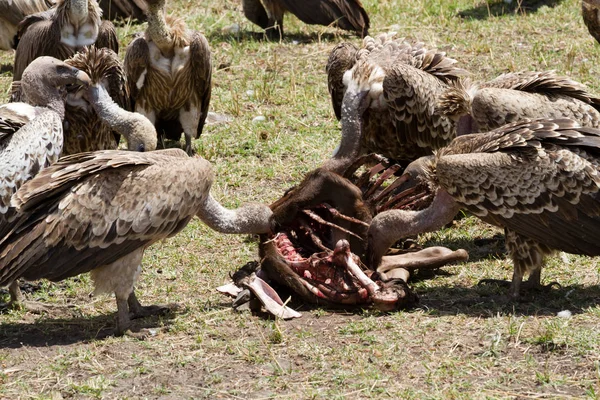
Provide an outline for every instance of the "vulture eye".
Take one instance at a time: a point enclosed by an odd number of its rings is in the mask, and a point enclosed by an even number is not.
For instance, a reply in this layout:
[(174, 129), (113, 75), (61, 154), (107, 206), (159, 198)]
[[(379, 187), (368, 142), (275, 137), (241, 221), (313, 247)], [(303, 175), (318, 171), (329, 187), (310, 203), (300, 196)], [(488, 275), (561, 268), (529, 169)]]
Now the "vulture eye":
[(137, 151), (140, 152), (144, 152), (145, 150), (145, 145), (142, 143), (138, 145)]

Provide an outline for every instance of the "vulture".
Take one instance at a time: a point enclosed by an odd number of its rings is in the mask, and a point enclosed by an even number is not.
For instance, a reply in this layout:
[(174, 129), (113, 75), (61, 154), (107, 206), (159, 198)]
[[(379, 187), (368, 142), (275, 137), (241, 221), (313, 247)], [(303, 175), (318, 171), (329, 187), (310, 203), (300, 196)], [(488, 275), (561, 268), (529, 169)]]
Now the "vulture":
[(243, 11), (248, 20), (266, 30), (267, 38), (278, 40), (283, 37), (283, 18), (286, 11), (291, 12), (306, 24), (317, 24), (326, 26), (333, 25), (348, 31), (353, 31), (362, 37), (367, 36), (370, 23), (369, 17), (359, 0), (242, 0)]
[(72, 56), (83, 47), (95, 44), (99, 47), (107, 47), (118, 53), (118, 41), (115, 29), (111, 22), (101, 20), (102, 11), (99, 7), (96, 0), (57, 0), (57, 6), (45, 12), (30, 15), (19, 25), (18, 44), (16, 48), (13, 76), (13, 81), (19, 81), (24, 70), (30, 62), (40, 56), (51, 56), (61, 60), (64, 60)]
[[(519, 297), (521, 287), (541, 288), (540, 279), (544, 257), (554, 250), (591, 256), (600, 255), (600, 173), (600, 130), (581, 126), (578, 122), (568, 119), (536, 119), (509, 124), (489, 132), (458, 136), (447, 146), (436, 151), (434, 155), (421, 158), (410, 164), (403, 175), (407, 182), (401, 188), (422, 189), (422, 193), (434, 196), (429, 206), (416, 210), (391, 210), (378, 214), (372, 221), (368, 231), (367, 259), (372, 269), (381, 262), (383, 255), (396, 240), (412, 235), (438, 229), (451, 221), (459, 209), (466, 209), (484, 221), (505, 229), (507, 251), (514, 264), (514, 271), (508, 297), (515, 299)], [(522, 278), (528, 274), (530, 278), (524, 283)]]
[(488, 82), (475, 84), (467, 80), (457, 82), (440, 97), (437, 107), (437, 112), (458, 122), (458, 135), (479, 132), (486, 132), (523, 119), (544, 118), (567, 118), (575, 120), (584, 126), (600, 128), (600, 98), (588, 92), (587, 88), (581, 84), (566, 77), (557, 75), (554, 71), (535, 72), (531, 71), (513, 73), (506, 73)]
[(19, 23), (29, 15), (45, 11), (54, 6), (54, 0), (2, 0), (0, 3), (0, 50), (8, 50), (16, 48), (15, 38), (17, 34)]
[[(65, 110), (66, 85), (90, 85), (90, 79), (85, 73), (60, 61), (50, 57), (39, 57), (25, 69), (21, 82), (22, 89), (30, 103), (9, 103), (0, 107), (0, 235), (10, 228), (11, 216), (10, 202), (12, 196), (22, 184), (37, 174), (39, 170), (57, 161), (63, 146), (63, 121)], [(18, 302), (20, 297), (18, 285), (10, 284), (11, 302)]]
[(182, 149), (168, 149), (142, 153), (113, 150), (83, 153), (67, 156), (42, 171), (18, 190), (11, 202), (17, 213), (10, 230), (0, 241), (0, 287), (21, 278), (29, 280), (44, 279), (58, 281), (90, 271), (95, 285), (95, 293), (115, 292), (117, 305), (116, 334), (129, 333), (130, 319), (164, 311), (159, 307), (142, 307), (134, 294), (134, 284), (140, 272), (144, 250), (154, 242), (176, 235), (196, 215), (212, 229), (225, 233), (266, 233), (270, 231), (271, 209), (267, 205), (249, 204), (233, 210), (224, 208), (210, 193), (214, 175), (211, 164), (201, 157), (191, 158)]
[(207, 41), (201, 33), (186, 29), (183, 19), (165, 18), (164, 13), (165, 0), (147, 0), (148, 8), (148, 26), (144, 34), (133, 40), (127, 48), (124, 63), (128, 86), (132, 98), (135, 103), (135, 111), (145, 116), (156, 126), (159, 136), (178, 141), (181, 137), (181, 132), (185, 133), (186, 150), (189, 155), (192, 151), (192, 138), (198, 138), (202, 132), (208, 112), (211, 93), (211, 82), (212, 70), (210, 49)]
[[(453, 120), (435, 113), (435, 107), (439, 96), (466, 71), (455, 66), (456, 60), (446, 57), (444, 52), (426, 49), (422, 43), (413, 44), (394, 38), (394, 33), (380, 35), (376, 38), (368, 37), (363, 39), (362, 48), (358, 49), (353, 44), (345, 43), (339, 44), (331, 51), (327, 65), (328, 85), (336, 118), (340, 119), (345, 97), (350, 93), (368, 92), (369, 105), (360, 118), (363, 126), (360, 141), (362, 152), (375, 152), (404, 165), (422, 156), (431, 154), (433, 150), (448, 144), (456, 136), (456, 124)], [(333, 153), (338, 154), (339, 148)], [(342, 142), (346, 139), (342, 135)]]
[(582, 14), (583, 20), (590, 34), (600, 43), (600, 0), (582, 0)]

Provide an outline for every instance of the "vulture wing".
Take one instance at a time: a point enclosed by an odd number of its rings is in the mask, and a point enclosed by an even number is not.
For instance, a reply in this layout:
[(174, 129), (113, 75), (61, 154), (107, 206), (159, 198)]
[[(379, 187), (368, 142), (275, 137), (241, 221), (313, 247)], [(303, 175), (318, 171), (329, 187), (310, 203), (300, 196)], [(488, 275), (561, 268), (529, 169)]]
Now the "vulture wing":
[(600, 255), (600, 246), (596, 239), (600, 233), (600, 131), (581, 127), (572, 120), (539, 120), (509, 125), (485, 134), (469, 135), (458, 138), (446, 149), (439, 152), (436, 167), (436, 176), (439, 183), (461, 205), (485, 221), (511, 229), (518, 233), (554, 248), (569, 252), (590, 255)]
[(183, 229), (207, 199), (214, 175), (210, 164), (202, 158), (190, 158), (177, 148), (164, 151), (143, 153), (116, 151), (105, 151), (79, 154), (67, 157), (41, 173), (21, 188), (13, 201), (19, 212), (12, 230), (0, 242), (0, 285), (18, 278), (59, 280), (82, 273), (115, 261), (136, 250), (173, 235)]
[(97, 39), (96, 40), (95, 45), (100, 48), (108, 48), (112, 50), (117, 54), (119, 49), (119, 44), (118, 39), (114, 25), (109, 21), (103, 20), (100, 25)]
[[(143, 87), (147, 70), (150, 64), (150, 54), (148, 44), (145, 38), (140, 35), (131, 42), (127, 47), (124, 62), (124, 67), (127, 80), (127, 85), (129, 93), (133, 102), (137, 99), (139, 91)], [(132, 104), (132, 109), (135, 109), (135, 104)]]
[(203, 129), (207, 115), (211, 96), (212, 86), (211, 80), (212, 74), (211, 54), (208, 42), (201, 33), (193, 32), (190, 46), (190, 63), (192, 82), (194, 89), (194, 93), (199, 97), (195, 100), (199, 103), (201, 114), (197, 130), (197, 137), (199, 137)]
[(310, 24), (331, 25), (335, 25), (345, 30), (355, 31), (363, 37), (367, 35), (370, 24), (368, 15), (359, 0), (281, 0), (287, 9), (304, 22)]
[(358, 48), (352, 43), (345, 42), (339, 44), (331, 51), (326, 68), (326, 70), (328, 77), (328, 88), (331, 98), (333, 108), (337, 119), (341, 120), (341, 106), (345, 90), (345, 86), (343, 82), (343, 77), (346, 71), (350, 70), (356, 62)]

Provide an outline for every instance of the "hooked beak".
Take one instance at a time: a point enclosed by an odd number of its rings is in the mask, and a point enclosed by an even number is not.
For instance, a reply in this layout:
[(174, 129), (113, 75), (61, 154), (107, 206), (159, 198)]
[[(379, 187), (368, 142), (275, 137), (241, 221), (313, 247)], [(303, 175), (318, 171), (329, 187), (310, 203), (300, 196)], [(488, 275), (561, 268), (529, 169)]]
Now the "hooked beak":
[(75, 78), (75, 83), (81, 85), (85, 87), (89, 87), (91, 84), (91, 78), (83, 71), (80, 70), (76, 73)]

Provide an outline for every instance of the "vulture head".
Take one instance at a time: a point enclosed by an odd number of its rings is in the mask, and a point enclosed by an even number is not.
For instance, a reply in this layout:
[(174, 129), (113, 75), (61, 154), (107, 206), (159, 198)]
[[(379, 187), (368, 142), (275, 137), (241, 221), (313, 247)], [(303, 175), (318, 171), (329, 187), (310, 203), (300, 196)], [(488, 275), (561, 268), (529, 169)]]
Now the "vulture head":
[(92, 81), (86, 73), (59, 60), (52, 57), (45, 56), (36, 58), (26, 69), (23, 74), (21, 82), (21, 89), (31, 105), (36, 105), (43, 106), (58, 98), (62, 101), (64, 100), (62, 96), (66, 95), (66, 87), (70, 85), (79, 85), (88, 87)]
[(142, 152), (155, 150), (157, 146), (157, 134), (154, 125), (144, 116), (138, 113), (126, 111), (114, 102), (107, 90), (101, 85), (94, 85), (89, 87), (87, 97), (101, 119), (107, 123), (110, 127), (126, 138), (128, 150)]

